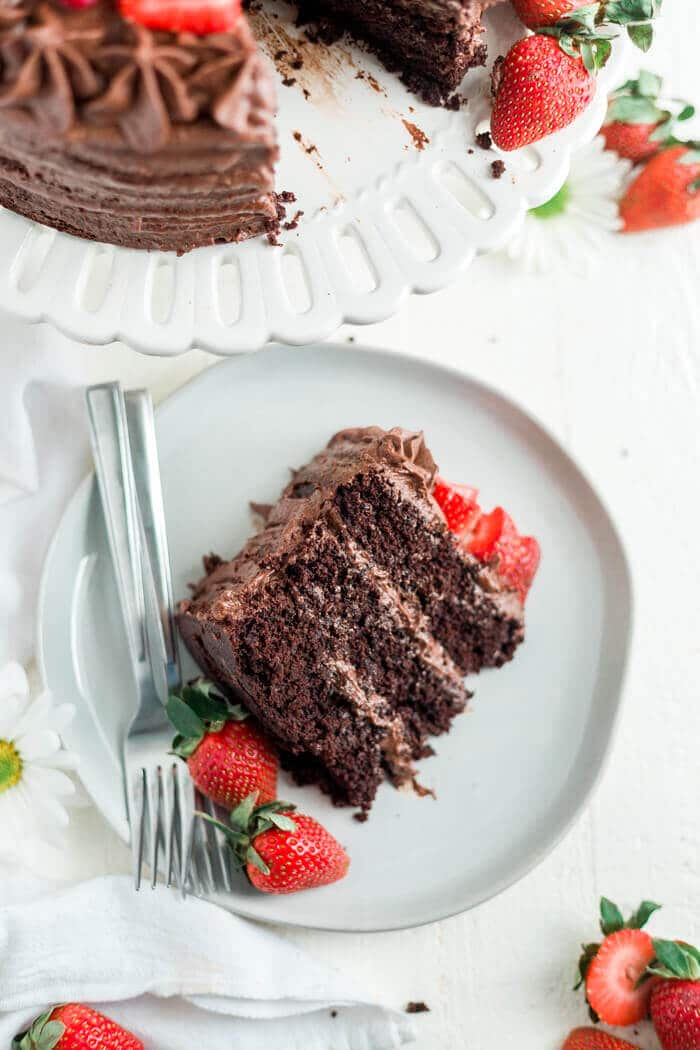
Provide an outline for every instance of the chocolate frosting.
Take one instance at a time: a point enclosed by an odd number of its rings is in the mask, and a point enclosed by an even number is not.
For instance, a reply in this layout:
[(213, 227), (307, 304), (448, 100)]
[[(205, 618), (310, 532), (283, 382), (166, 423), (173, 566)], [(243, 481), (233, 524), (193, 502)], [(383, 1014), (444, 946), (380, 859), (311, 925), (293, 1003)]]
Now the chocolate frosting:
[(200, 36), (152, 31), (122, 19), (112, 0), (102, 0), (93, 7), (71, 10), (49, 0), (28, 0), (21, 4), (0, 0), (0, 107), (21, 107), (48, 128), (61, 135), (71, 128), (97, 125), (119, 129), (133, 149), (155, 153), (169, 141), (174, 125), (190, 124), (205, 118), (239, 136), (258, 133), (274, 108), (274, 96), (270, 85), (259, 78), (260, 59), (244, 18), (233, 32)]
[(69, 9), (55, 0), (0, 0), (0, 203), (70, 233), (134, 247), (186, 250), (195, 246), (239, 239), (262, 232), (275, 232), (279, 219), (272, 174), (277, 151), (274, 123), (275, 97), (269, 72), (243, 17), (232, 32), (200, 36), (151, 31), (122, 19), (114, 0), (99, 0), (93, 8)]

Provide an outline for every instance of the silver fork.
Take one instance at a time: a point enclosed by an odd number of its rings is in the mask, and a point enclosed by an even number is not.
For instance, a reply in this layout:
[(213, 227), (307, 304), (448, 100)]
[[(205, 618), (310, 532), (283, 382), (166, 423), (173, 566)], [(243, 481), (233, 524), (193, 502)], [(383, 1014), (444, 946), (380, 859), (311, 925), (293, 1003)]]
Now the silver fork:
[[(188, 890), (194, 826), (194, 790), (187, 772), (168, 752), (173, 735), (163, 707), (169, 689), (178, 687), (180, 676), (174, 628), (172, 590), (150, 398), (139, 391), (130, 396), (128, 412), (119, 384), (113, 383), (88, 388), (87, 398), (95, 465), (137, 691), (137, 708), (123, 744), (124, 791), (130, 831), (136, 889), (140, 889), (145, 863), (150, 865), (152, 886), (157, 883), (161, 854), (164, 858), (164, 875), (168, 886), (176, 881), (184, 895)], [(194, 878), (192, 887), (196, 893), (202, 889)]]

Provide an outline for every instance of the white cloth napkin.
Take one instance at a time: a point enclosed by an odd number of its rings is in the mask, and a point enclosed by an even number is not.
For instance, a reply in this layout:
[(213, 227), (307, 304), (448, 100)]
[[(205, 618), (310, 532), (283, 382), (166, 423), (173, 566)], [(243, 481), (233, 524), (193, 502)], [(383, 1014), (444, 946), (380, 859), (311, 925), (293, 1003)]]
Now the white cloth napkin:
[(26, 325), (0, 313), (0, 667), (12, 659), (25, 663), (32, 658), (35, 615), (39, 577), (44, 556), (62, 509), (88, 466), (81, 377), (83, 370), (81, 354), (95, 352), (78, 348), (44, 326)]
[[(130, 878), (114, 875), (0, 907), (0, 1047), (9, 1047), (12, 1038), (46, 1008), (61, 1002), (76, 1001), (92, 1004), (138, 1035), (147, 1050), (389, 1050), (413, 1041), (413, 1028), (410, 1018), (381, 1008), (340, 975), (324, 967), (282, 937), (198, 899), (181, 900), (175, 892), (161, 887), (134, 892)], [(19, 885), (7, 889), (7, 899), (17, 901)]]

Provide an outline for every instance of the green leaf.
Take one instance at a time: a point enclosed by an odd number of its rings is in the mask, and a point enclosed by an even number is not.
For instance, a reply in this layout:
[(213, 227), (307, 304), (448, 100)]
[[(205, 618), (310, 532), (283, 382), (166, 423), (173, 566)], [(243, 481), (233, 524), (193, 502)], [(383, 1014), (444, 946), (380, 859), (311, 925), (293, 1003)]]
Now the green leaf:
[(685, 104), (676, 117), (676, 121), (685, 121), (692, 118), (695, 114), (696, 110), (695, 106), (691, 104)]
[(606, 21), (624, 25), (639, 22), (645, 22), (653, 18), (655, 13), (653, 0), (609, 0), (605, 7), (605, 17)]
[(627, 28), (628, 35), (633, 44), (645, 53), (649, 51), (653, 41), (653, 30), (650, 24), (644, 24), (640, 25), (629, 25)]
[(600, 927), (602, 932), (605, 936), (623, 929), (625, 925), (623, 916), (619, 908), (606, 897), (601, 897), (600, 904)]
[(563, 21), (570, 24), (579, 25), (593, 32), (596, 25), (596, 19), (599, 9), (599, 4), (596, 3), (589, 6), (582, 7), (569, 13), (564, 17)]
[(250, 863), (265, 875), (270, 875), (270, 870), (269, 868), (262, 858), (254, 848), (251, 845), (246, 852), (246, 863)]
[(237, 831), (221, 821), (204, 812), (196, 810), (193, 815), (211, 824), (225, 834), (227, 838), (237, 839)]
[(270, 822), (276, 827), (283, 831), (294, 832), (298, 829), (296, 823), (289, 817), (283, 814), (277, 813), (270, 813), (269, 818)]
[(257, 796), (258, 792), (252, 792), (231, 812), (230, 817), (231, 824), (237, 829), (243, 830), (247, 830), (249, 826), (251, 818), (256, 807)]
[(175, 694), (171, 694), (168, 699), (166, 707), (167, 715), (177, 732), (184, 737), (203, 737), (205, 730), (205, 726), (202, 720), (181, 697)]
[(582, 953), (578, 961), (579, 978), (574, 986), (574, 990), (578, 990), (585, 982), (590, 964), (597, 954), (600, 947), (599, 943), (590, 943), (582, 946)]
[(609, 59), (612, 52), (612, 45), (608, 39), (599, 38), (593, 43), (594, 65), (596, 71), (603, 68)]
[(65, 1032), (65, 1025), (58, 1021), (50, 1021), (42, 1028), (37, 1050), (53, 1050), (61, 1039)]
[(187, 686), (182, 689), (181, 698), (203, 721), (226, 720), (229, 705), (224, 698), (208, 689), (192, 686)]
[(631, 124), (656, 124), (663, 118), (663, 113), (659, 108), (650, 98), (631, 95), (623, 95), (616, 98), (610, 103), (605, 123), (620, 122)]
[(653, 939), (653, 945), (656, 955), (656, 961), (661, 964), (661, 969), (674, 977), (685, 979), (693, 979), (694, 965), (698, 966), (698, 972), (700, 972), (700, 966), (692, 954), (688, 953), (678, 944), (673, 941), (658, 939)]
[(568, 34), (562, 34), (559, 38), (559, 45), (564, 52), (571, 57), (574, 58), (578, 57), (579, 53), (579, 49), (574, 42), (572, 37)]
[(636, 90), (639, 96), (655, 99), (660, 95), (663, 85), (663, 81), (661, 77), (646, 70), (640, 70), (636, 84)]
[(644, 927), (649, 920), (652, 914), (661, 908), (662, 906), (652, 901), (645, 900), (640, 905), (627, 922), (626, 927), (632, 929), (640, 929)]

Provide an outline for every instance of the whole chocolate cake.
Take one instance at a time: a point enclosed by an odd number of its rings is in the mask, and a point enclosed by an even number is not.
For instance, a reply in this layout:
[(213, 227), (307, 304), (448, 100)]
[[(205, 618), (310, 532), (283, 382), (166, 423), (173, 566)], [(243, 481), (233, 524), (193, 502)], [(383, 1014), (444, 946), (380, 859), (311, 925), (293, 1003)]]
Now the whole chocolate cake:
[(306, 466), (297, 471), (276, 505), (267, 509), (265, 526), (232, 561), (205, 558), (206, 575), (179, 609), (179, 628), (194, 658), (208, 677), (238, 693), (277, 743), (298, 781), (320, 783), (336, 801), (368, 810), (385, 775), (398, 785), (414, 782), (414, 760), (430, 753), (427, 737), (447, 731), (470, 697), (463, 676), (510, 660), (523, 637), (523, 603), (539, 557), (536, 541), (519, 536), (504, 511), (481, 514), (474, 491), (451, 487), (436, 477), (436, 466), (421, 433), (373, 428), (342, 431)]
[[(281, 212), (274, 190), (274, 165), (277, 158), (274, 93), (270, 70), (258, 52), (239, 0), (0, 0), (0, 204), (39, 222), (76, 235), (123, 246), (184, 252), (199, 246), (237, 241), (266, 232), (274, 242)], [(412, 86), (433, 102), (443, 101), (453, 92), (469, 67), (484, 62), (481, 13), (488, 0), (302, 0), (300, 17), (319, 21), (324, 32), (348, 30), (369, 43)]]
[(278, 215), (273, 169), (277, 154), (274, 118), (275, 99), (270, 74), (242, 17), (231, 31), (202, 35), (152, 30), (124, 19), (113, 0), (101, 0), (93, 6), (73, 10), (51, 0), (0, 0), (0, 203), (35, 220), (76, 235), (130, 247), (185, 251), (197, 246), (232, 241), (278, 230)]

